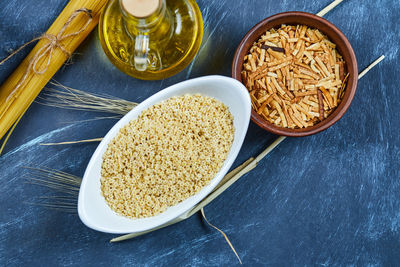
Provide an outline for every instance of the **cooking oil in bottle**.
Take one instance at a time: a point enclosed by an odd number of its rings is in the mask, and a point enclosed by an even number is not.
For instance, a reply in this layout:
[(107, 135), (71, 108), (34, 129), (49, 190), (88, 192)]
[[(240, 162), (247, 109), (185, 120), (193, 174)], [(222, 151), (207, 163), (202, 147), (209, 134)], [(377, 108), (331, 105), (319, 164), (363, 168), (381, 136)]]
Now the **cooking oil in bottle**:
[(99, 36), (104, 51), (112, 63), (122, 71), (136, 78), (147, 80), (162, 79), (176, 74), (185, 68), (192, 60), (198, 51), (202, 40), (203, 32), (203, 23), (201, 13), (195, 0), (110, 0), (104, 9), (99, 22)]

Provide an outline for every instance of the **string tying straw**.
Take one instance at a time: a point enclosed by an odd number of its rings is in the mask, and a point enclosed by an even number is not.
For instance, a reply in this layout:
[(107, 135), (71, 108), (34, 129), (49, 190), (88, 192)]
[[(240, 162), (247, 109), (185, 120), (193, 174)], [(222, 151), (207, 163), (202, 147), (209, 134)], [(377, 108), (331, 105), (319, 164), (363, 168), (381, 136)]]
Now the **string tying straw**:
[[(34, 42), (43, 39), (49, 40), (47, 44), (40, 48), (30, 61), (28, 66), (23, 76), (16, 86), (7, 98), (6, 103), (17, 93), (19, 88), (23, 85), (27, 78), (31, 70), (36, 74), (42, 74), (46, 72), (50, 64), (53, 52), (58, 47), (65, 55), (68, 59), (72, 54), (64, 48), (62, 44), (63, 41), (71, 37), (78, 35), (82, 32), (86, 30), (92, 20), (92, 11), (86, 8), (82, 8), (74, 11), (61, 29), (57, 35), (54, 35), (46, 33), (26, 43), (20, 47), (0, 62), (0, 65), (7, 61), (16, 54), (30, 44)], [(68, 34), (63, 34), (71, 23), (81, 12), (87, 15), (88, 19), (85, 25), (79, 30), (75, 32)], [(46, 56), (48, 56), (45, 66), (42, 70), (39, 70), (37, 65), (40, 60)]]

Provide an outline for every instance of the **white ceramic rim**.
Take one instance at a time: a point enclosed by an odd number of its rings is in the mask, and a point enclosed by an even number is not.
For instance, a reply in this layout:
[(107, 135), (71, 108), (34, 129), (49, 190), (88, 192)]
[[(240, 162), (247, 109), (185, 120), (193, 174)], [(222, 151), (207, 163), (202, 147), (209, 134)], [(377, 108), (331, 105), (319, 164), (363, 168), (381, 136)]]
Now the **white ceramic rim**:
[[(251, 110), (251, 101), (247, 90), (243, 84), (234, 79), (224, 76), (213, 75), (193, 79), (181, 82), (171, 86), (151, 96), (129, 112), (114, 125), (103, 139), (92, 156), (86, 169), (79, 192), (78, 205), (78, 213), (81, 220), (87, 227), (103, 232), (120, 234), (127, 233), (135, 233), (149, 230), (160, 226), (178, 217), (192, 208), (212, 191), (218, 184), (226, 174), (236, 158), (243, 143), (249, 123)], [(221, 169), (208, 185), (195, 195), (168, 209), (162, 213), (152, 217), (140, 219), (130, 219), (117, 214), (107, 205), (104, 198), (100, 192), (100, 175), (102, 156), (108, 144), (121, 128), (131, 120), (136, 118), (144, 110), (153, 105), (171, 97), (182, 95), (188, 93), (192, 94), (198, 93), (216, 98), (228, 106), (234, 118), (235, 133), (234, 134), (234, 140), (225, 162)], [(207, 83), (209, 85), (218, 84), (226, 89), (219, 88), (220, 92), (214, 88), (207, 88)], [(106, 220), (111, 221), (111, 225), (107, 225)]]

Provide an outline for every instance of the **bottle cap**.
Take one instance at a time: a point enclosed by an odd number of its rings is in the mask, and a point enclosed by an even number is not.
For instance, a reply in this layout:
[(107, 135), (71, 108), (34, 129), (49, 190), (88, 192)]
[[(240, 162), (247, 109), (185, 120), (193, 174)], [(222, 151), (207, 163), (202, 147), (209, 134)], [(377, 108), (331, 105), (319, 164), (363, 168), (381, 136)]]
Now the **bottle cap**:
[(161, 0), (121, 0), (121, 4), (124, 10), (131, 15), (138, 18), (144, 18), (149, 16), (152, 14), (158, 9), (161, 4)]

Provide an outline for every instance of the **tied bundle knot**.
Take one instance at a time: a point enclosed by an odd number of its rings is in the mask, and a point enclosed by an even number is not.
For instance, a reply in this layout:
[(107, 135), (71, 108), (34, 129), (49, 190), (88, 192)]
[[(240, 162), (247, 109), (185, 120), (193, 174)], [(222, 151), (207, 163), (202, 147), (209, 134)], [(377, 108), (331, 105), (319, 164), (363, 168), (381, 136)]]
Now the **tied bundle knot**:
[[(0, 62), (0, 65), (7, 61), (16, 54), (30, 44), (36, 41), (44, 39), (49, 41), (39, 49), (29, 62), (28, 66), (23, 76), (19, 81), (16, 86), (7, 98), (6, 101), (7, 102), (15, 95), (26, 80), (31, 70), (36, 74), (42, 74), (46, 72), (50, 65), (52, 56), (54, 50), (58, 48), (69, 58), (72, 54), (61, 44), (64, 40), (78, 35), (82, 32), (85, 31), (93, 19), (91, 10), (86, 8), (82, 8), (74, 11), (65, 23), (57, 35), (45, 33), (38, 37), (31, 40), (20, 47)], [(64, 34), (66, 30), (72, 22), (80, 13), (86, 14), (88, 19), (84, 25), (77, 31), (68, 34)], [(38, 69), (38, 63), (44, 56), (48, 56), (47, 61), (43, 69), (41, 70)]]

